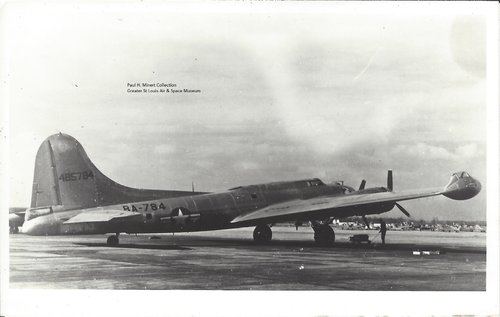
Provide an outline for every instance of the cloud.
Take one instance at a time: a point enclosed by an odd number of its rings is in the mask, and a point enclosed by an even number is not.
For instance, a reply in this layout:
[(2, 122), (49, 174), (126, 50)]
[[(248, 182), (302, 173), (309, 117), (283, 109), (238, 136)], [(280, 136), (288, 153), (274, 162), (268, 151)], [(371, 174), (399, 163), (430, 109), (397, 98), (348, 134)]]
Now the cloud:
[(477, 144), (468, 144), (466, 145), (460, 146), (456, 148), (455, 153), (456, 157), (460, 158), (467, 159), (475, 157), (481, 157), (485, 155), (484, 151), (479, 150)]
[(171, 155), (176, 153), (176, 147), (170, 144), (159, 144), (154, 146), (154, 154), (163, 155)]
[[(174, 12), (150, 12), (145, 15), (129, 12), (70, 10), (19, 11), (8, 40), (10, 81), (9, 87), (11, 163), (17, 177), (12, 182), (14, 204), (29, 202), (35, 153), (38, 146), (48, 135), (61, 131), (72, 135), (80, 141), (96, 165), (112, 178), (126, 185), (142, 187), (190, 189), (193, 180), (199, 190), (215, 191), (240, 185), (320, 176), (326, 181), (343, 180), (356, 186), (364, 177), (370, 184), (385, 185), (385, 169), (394, 168), (398, 188), (413, 188), (440, 185), (454, 169), (465, 169), (485, 180), (486, 79), (481, 74), (484, 62), (483, 22), (459, 20), (453, 14), (401, 16), (379, 14), (358, 16), (322, 12), (251, 14), (230, 15), (222, 13), (178, 15)], [(203, 91), (198, 95), (132, 95), (126, 92), (126, 83), (137, 82), (168, 82)], [(470, 203), (484, 211), (484, 201), (477, 199)], [(429, 206), (430, 212), (441, 213), (439, 208)]]
[(370, 58), (367, 63), (365, 67), (364, 67), (360, 73), (353, 78), (353, 82), (357, 81), (368, 69), (372, 63), (375, 57), (380, 49), (378, 48)]
[(251, 161), (240, 161), (242, 162), (238, 162), (234, 165), (235, 167), (235, 169), (248, 171), (255, 170), (259, 169), (259, 164), (256, 163)]
[(484, 156), (484, 151), (479, 150), (478, 145), (475, 143), (457, 146), (451, 150), (442, 147), (421, 142), (414, 144), (407, 144), (399, 145), (392, 150), (392, 155), (406, 157), (419, 160), (450, 160), (455, 161)]
[(400, 145), (395, 148), (393, 152), (396, 155), (401, 155), (409, 157), (413, 159), (434, 159), (449, 160), (454, 158), (454, 155), (444, 148), (423, 143), (418, 143), (414, 145)]
[(479, 16), (462, 16), (454, 19), (450, 39), (450, 47), (452, 51), (455, 62), (468, 74), (478, 78), (484, 78), (485, 76), (486, 65), (485, 61), (486, 47), (486, 25), (484, 20)]

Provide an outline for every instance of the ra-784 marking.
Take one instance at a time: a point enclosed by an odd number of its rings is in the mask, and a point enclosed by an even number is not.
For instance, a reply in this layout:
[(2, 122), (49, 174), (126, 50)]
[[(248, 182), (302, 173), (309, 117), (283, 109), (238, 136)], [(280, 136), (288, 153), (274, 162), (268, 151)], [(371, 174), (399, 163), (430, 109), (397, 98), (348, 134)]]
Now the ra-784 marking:
[(133, 204), (129, 205), (123, 205), (122, 207), (124, 211), (130, 211), (137, 212), (140, 210), (148, 211), (148, 209), (155, 211), (160, 209), (161, 210), (166, 210), (166, 209), (165, 205), (161, 202), (157, 202), (159, 203), (145, 203), (138, 205)]

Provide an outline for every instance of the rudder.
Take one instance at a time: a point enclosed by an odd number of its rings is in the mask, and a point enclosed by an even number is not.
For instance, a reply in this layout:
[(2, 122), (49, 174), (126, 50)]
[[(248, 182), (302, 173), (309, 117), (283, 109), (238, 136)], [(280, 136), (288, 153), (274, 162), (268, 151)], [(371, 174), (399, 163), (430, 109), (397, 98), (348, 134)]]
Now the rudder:
[(118, 184), (102, 174), (90, 160), (80, 143), (69, 135), (59, 133), (49, 137), (41, 144), (36, 156), (32, 195), (31, 208), (50, 206), (61, 206), (66, 209), (86, 208), (138, 201), (142, 201), (163, 198), (200, 194), (186, 191), (170, 191), (139, 189), (131, 188)]

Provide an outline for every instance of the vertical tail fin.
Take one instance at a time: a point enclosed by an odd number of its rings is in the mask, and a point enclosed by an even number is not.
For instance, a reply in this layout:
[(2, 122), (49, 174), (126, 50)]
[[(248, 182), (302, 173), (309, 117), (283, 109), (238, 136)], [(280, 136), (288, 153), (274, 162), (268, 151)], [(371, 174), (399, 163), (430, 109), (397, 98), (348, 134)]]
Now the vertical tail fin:
[(41, 145), (37, 153), (36, 157), (31, 204), (31, 208), (60, 205), (66, 209), (85, 208), (130, 202), (141, 201), (198, 194), (190, 191), (169, 191), (138, 189), (131, 188), (118, 184), (102, 174), (90, 160), (83, 148), (77, 140), (68, 135), (60, 133), (48, 137)]

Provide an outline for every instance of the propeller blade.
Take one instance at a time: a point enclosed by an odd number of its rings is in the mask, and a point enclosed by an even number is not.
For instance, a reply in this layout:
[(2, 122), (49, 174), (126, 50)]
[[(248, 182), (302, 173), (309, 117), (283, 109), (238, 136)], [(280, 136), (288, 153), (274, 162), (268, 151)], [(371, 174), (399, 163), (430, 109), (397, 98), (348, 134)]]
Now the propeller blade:
[(394, 204), (408, 217), (410, 217), (410, 216), (409, 212), (405, 210), (402, 206), (397, 203)]
[(393, 181), (392, 170), (388, 170), (387, 181), (387, 188), (391, 193), (393, 190)]
[(360, 187), (359, 185), (359, 190), (361, 190), (365, 189), (366, 182), (367, 181), (363, 179), (361, 182)]

